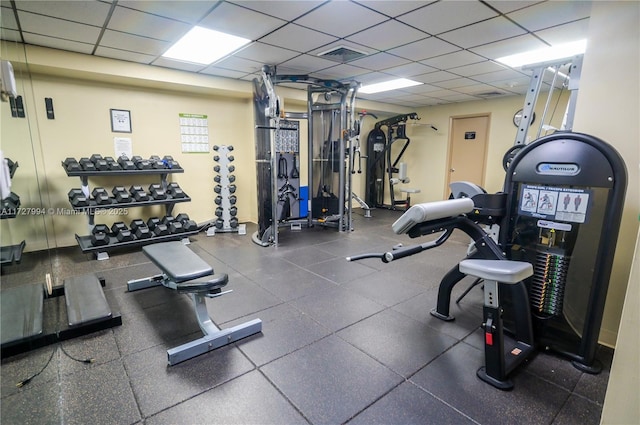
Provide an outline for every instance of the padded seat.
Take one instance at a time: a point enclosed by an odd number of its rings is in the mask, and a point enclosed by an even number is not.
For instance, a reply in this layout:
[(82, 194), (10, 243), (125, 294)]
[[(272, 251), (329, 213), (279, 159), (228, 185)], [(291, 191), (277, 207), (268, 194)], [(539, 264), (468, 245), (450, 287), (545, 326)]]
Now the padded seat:
[(517, 283), (529, 277), (533, 274), (533, 268), (531, 264), (527, 262), (500, 260), (468, 259), (460, 262), (459, 267), (460, 272), (472, 276), (488, 280), (511, 284)]
[(172, 241), (144, 246), (143, 251), (151, 260), (158, 267), (172, 280), (177, 283), (192, 280), (213, 274), (213, 268), (209, 265), (196, 254), (179, 241)]

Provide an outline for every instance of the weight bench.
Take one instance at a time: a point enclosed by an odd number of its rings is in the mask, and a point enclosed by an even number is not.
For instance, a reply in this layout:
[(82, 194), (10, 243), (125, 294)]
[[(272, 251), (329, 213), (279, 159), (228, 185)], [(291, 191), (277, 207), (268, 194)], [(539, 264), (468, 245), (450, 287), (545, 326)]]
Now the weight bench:
[(262, 322), (259, 318), (227, 329), (220, 330), (212, 321), (207, 311), (206, 298), (213, 298), (230, 292), (221, 290), (228, 284), (228, 274), (214, 275), (213, 268), (181, 242), (175, 241), (148, 245), (143, 247), (143, 253), (164, 273), (146, 278), (128, 281), (127, 285), (129, 292), (162, 285), (179, 293), (188, 294), (193, 300), (197, 319), (204, 336), (200, 338), (171, 349), (167, 350), (169, 365), (174, 365), (262, 331)]

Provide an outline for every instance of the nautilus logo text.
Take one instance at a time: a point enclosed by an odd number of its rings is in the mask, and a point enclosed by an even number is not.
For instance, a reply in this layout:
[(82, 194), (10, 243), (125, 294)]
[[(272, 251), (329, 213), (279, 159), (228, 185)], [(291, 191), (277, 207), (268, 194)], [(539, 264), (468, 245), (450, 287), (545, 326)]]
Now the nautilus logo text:
[(540, 163), (537, 167), (537, 171), (539, 174), (552, 175), (574, 175), (579, 174), (580, 168), (577, 164), (569, 163)]

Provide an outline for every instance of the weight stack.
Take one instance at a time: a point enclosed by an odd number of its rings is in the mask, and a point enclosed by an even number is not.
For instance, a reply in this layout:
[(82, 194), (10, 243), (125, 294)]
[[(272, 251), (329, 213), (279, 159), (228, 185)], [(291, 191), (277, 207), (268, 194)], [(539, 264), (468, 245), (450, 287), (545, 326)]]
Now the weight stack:
[(214, 170), (217, 174), (214, 177), (214, 200), (216, 205), (215, 212), (216, 217), (213, 222), (212, 226), (207, 230), (207, 235), (211, 236), (218, 232), (237, 232), (244, 235), (246, 232), (245, 225), (238, 224), (236, 202), (237, 202), (235, 178), (234, 172), (236, 167), (233, 165), (234, 157), (230, 152), (234, 150), (232, 145), (227, 146), (225, 145), (219, 146), (213, 146), (214, 154), (213, 158), (215, 163)]
[(560, 316), (562, 313), (565, 289), (570, 259), (562, 249), (538, 246), (534, 266), (534, 274), (531, 279), (531, 283), (529, 287), (529, 297), (532, 310), (535, 313), (553, 316)]

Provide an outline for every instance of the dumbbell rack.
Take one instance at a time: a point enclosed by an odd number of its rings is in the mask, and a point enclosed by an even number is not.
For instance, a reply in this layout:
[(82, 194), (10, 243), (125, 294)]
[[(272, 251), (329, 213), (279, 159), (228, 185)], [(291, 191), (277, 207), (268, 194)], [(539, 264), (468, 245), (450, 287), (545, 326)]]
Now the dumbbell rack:
[[(71, 171), (67, 170), (63, 161), (62, 165), (69, 177), (80, 177), (83, 191), (89, 200), (89, 206), (71, 206), (74, 210), (87, 212), (90, 229), (95, 225), (95, 211), (98, 210), (147, 206), (154, 205), (166, 205), (166, 215), (171, 215), (174, 204), (182, 202), (190, 202), (191, 198), (185, 194), (183, 198), (174, 198), (169, 194), (166, 199), (150, 199), (146, 201), (116, 202), (100, 206), (94, 199), (89, 199), (90, 190), (88, 181), (89, 177), (106, 176), (130, 176), (155, 175), (160, 177), (160, 184), (165, 190), (168, 185), (167, 178), (169, 174), (184, 173), (184, 169), (179, 166), (163, 169), (109, 170), (75, 170)], [(98, 260), (109, 259), (107, 251), (127, 247), (133, 247), (173, 240), (179, 240), (198, 233), (198, 230), (162, 236), (155, 236), (144, 239), (135, 239), (131, 241), (120, 241), (114, 236), (109, 236), (109, 243), (101, 246), (92, 246), (91, 235), (83, 236), (75, 235), (77, 242), (83, 253), (95, 253)]]
[[(2, 266), (16, 263), (20, 263), (23, 251), (26, 244), (24, 239), (20, 244), (0, 247), (0, 261)], [(10, 194), (17, 198), (17, 203), (8, 203), (2, 202), (2, 210), (0, 215), (0, 219), (9, 219), (17, 217), (17, 210), (19, 206), (19, 196), (12, 192)], [(15, 172), (18, 167), (18, 163), (7, 159), (10, 173), (10, 178), (13, 178)]]
[(235, 166), (231, 164), (235, 158), (229, 153), (234, 150), (232, 145), (228, 145), (216, 146), (212, 148), (216, 152), (213, 158), (216, 163), (213, 170), (218, 173), (214, 178), (215, 183), (214, 190), (216, 194), (215, 202), (217, 206), (215, 213), (217, 217), (207, 231), (207, 236), (212, 236), (216, 233), (227, 232), (237, 232), (240, 234), (246, 234), (246, 224), (238, 224), (236, 201), (236, 195), (234, 195), (236, 189), (235, 180), (235, 176), (231, 173), (235, 170)]

